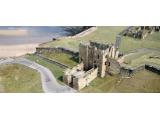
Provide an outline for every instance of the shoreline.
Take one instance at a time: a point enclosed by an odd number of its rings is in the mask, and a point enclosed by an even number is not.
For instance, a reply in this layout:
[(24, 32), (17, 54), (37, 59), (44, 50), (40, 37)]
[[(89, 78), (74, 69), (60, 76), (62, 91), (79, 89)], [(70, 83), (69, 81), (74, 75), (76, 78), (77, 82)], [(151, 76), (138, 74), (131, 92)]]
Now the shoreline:
[(96, 29), (97, 31), (97, 26), (94, 26), (90, 28), (82, 31), (83, 32), (78, 33), (74, 35), (62, 37), (61, 37), (57, 39), (63, 39), (74, 38), (78, 38), (83, 37), (95, 31)]
[[(0, 58), (12, 57), (16, 57), (24, 55), (28, 53), (32, 53), (36, 52), (36, 48), (43, 44), (50, 42), (52, 41), (47, 41), (49, 42), (37, 43), (22, 44), (12, 45), (0, 45)], [(92, 27), (79, 33), (75, 35), (71, 36), (59, 37), (58, 40), (70, 38), (77, 38), (82, 37), (89, 34), (93, 32), (98, 28), (96, 27)]]
[(13, 45), (0, 45), (0, 58), (12, 57), (16, 57), (24, 55), (28, 53), (34, 53), (36, 51), (36, 47), (40, 46), (39, 45), (39, 43), (34, 43), (32, 44), (27, 44)]
[[(99, 28), (96, 26), (94, 26), (90, 28), (81, 32), (76, 34), (72, 36), (65, 36), (56, 38), (55, 41), (63, 40), (65, 39), (69, 39), (72, 38), (70, 39), (75, 38), (80, 38), (85, 36), (97, 30)], [(52, 40), (47, 42), (41, 43), (38, 45), (40, 46), (47, 43), (52, 42), (54, 41)]]

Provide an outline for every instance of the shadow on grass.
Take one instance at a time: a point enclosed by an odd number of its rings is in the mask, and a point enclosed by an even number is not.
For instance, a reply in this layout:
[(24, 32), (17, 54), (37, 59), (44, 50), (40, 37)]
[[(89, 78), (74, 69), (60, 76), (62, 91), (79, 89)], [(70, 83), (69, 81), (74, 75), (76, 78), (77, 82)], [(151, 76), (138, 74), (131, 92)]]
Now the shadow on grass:
[(59, 76), (57, 79), (62, 82), (63, 82), (63, 76)]
[(77, 56), (72, 56), (74, 57), (70, 57), (70, 60), (75, 61), (73, 62), (79, 63), (79, 57)]

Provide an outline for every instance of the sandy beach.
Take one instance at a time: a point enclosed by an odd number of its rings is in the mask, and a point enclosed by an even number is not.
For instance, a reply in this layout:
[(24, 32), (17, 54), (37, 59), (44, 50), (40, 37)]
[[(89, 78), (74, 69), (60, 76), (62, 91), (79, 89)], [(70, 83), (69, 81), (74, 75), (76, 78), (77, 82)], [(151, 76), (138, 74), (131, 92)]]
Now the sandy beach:
[(28, 35), (28, 31), (23, 29), (20, 29), (16, 30), (18, 29), (14, 30), (10, 30), (6, 29), (8, 30), (0, 30), (0, 36), (27, 36)]
[(36, 51), (36, 47), (39, 45), (35, 43), (36, 44), (27, 44), (13, 45), (0, 45), (0, 58), (7, 57), (15, 57), (23, 55), (27, 53), (34, 53)]

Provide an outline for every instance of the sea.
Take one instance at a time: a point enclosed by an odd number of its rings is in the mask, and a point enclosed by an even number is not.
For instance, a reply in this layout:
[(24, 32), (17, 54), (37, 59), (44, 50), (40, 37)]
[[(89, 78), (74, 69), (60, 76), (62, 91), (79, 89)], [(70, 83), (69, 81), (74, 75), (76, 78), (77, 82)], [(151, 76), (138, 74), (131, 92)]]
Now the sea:
[[(10, 45), (27, 44), (38, 43), (42, 43), (50, 41), (54, 38), (63, 37), (68, 35), (69, 33), (65, 31), (65, 27), (61, 26), (0, 26), (0, 41), (0, 45)], [(26, 31), (27, 34), (21, 35), (16, 35), (8, 33), (7, 34), (3, 34), (1, 31), (13, 31), (11, 30), (16, 31), (21, 30)]]

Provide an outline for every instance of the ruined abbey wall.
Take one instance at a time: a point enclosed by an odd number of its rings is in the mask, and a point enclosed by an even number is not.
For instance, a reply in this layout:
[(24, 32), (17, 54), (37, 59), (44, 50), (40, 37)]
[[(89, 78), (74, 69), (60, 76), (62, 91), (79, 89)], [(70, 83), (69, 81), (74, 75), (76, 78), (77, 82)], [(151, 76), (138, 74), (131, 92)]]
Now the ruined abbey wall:
[[(85, 69), (83, 70), (88, 70), (92, 68), (98, 68), (98, 73), (100, 77), (104, 77), (106, 75), (106, 71), (108, 68), (110, 63), (108, 62), (112, 61), (112, 59), (115, 60), (113, 59), (118, 59), (119, 55), (119, 50), (118, 52), (114, 45), (102, 44), (94, 42), (90, 42), (90, 44), (86, 43), (88, 44), (80, 44), (79, 49), (79, 56), (80, 62), (83, 62), (84, 63), (84, 67)], [(109, 58), (113, 58), (111, 59)], [(110, 61), (108, 60), (110, 59)]]
[(68, 84), (69, 85), (72, 81), (73, 83), (72, 78), (73, 76), (72, 75), (78, 71), (83, 71), (84, 67), (83, 69), (83, 63), (82, 63), (80, 64), (79, 64), (71, 69), (69, 69), (69, 68), (64, 71), (64, 74), (63, 79), (64, 83)]
[(63, 77), (64, 82), (68, 85), (72, 87), (77, 90), (79, 90), (85, 87), (86, 86), (88, 86), (90, 82), (96, 78), (97, 77), (98, 69), (95, 69), (93, 68), (87, 71), (84, 71), (82, 70), (83, 66), (80, 65), (82, 65), (84, 64), (82, 64), (70, 69), (66, 69), (66, 70)]
[[(81, 44), (79, 46), (79, 62), (84, 66), (80, 69), (76, 66), (75, 68), (69, 69), (68, 69), (65, 71), (63, 79), (64, 79), (64, 82), (75, 89), (79, 90), (85, 87), (85, 86), (89, 86), (87, 85), (98, 76), (101, 77), (105, 77), (107, 73), (111, 72), (111, 70), (113, 74), (113, 69), (116, 70), (115, 74), (119, 73), (119, 64), (117, 61), (117, 60), (119, 56), (119, 52), (112, 43), (111, 45), (107, 44), (103, 44), (95, 42), (89, 42), (91, 43)], [(110, 69), (111, 67), (112, 69)]]
[(90, 82), (94, 80), (97, 76), (98, 71), (97, 67), (95, 70), (94, 68), (90, 70), (85, 73), (83, 77), (77, 78), (73, 78), (73, 88), (77, 90), (79, 90), (89, 85)]
[(155, 73), (160, 74), (160, 68), (157, 67), (153, 65), (149, 64), (145, 64), (140, 66), (139, 66), (135, 68), (129, 68), (121, 67), (120, 70), (120, 75), (123, 77), (131, 77), (133, 74), (142, 70), (146, 70), (145, 69)]
[(154, 32), (159, 32), (160, 30), (160, 26), (132, 26), (130, 27), (129, 27), (122, 32), (120, 33), (124, 36), (128, 36), (134, 38), (143, 39), (147, 37), (148, 35), (153, 33)]
[(47, 47), (37, 47), (36, 49), (36, 53), (40, 54), (44, 52), (61, 52), (74, 56), (78, 56), (79, 53), (76, 51), (71, 50), (67, 48), (59, 47), (55, 47), (51, 48)]

